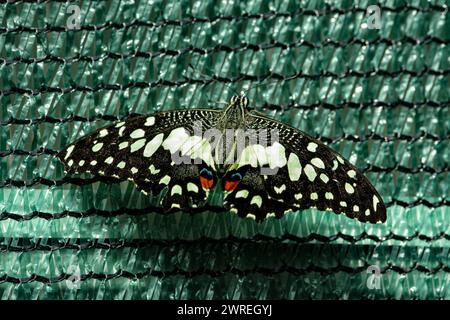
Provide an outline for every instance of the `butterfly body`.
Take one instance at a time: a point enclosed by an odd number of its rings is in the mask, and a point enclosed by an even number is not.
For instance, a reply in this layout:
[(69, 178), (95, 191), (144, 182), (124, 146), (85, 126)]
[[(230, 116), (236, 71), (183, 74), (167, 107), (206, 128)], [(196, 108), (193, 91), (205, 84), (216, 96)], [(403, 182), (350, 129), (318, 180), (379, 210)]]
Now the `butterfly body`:
[(210, 191), (217, 188), (224, 192), (224, 207), (241, 216), (260, 221), (270, 217), (280, 218), (286, 213), (314, 207), (320, 210), (346, 214), (363, 222), (379, 223), (386, 221), (386, 209), (380, 196), (364, 175), (341, 156), (319, 141), (296, 129), (248, 109), (248, 99), (243, 96), (234, 96), (223, 110), (203, 109), (192, 109), (169, 111), (131, 118), (100, 129), (74, 142), (58, 154), (68, 172), (89, 172), (101, 175), (133, 180), (139, 190), (156, 195), (166, 190), (161, 204), (166, 210), (200, 208), (206, 204)]

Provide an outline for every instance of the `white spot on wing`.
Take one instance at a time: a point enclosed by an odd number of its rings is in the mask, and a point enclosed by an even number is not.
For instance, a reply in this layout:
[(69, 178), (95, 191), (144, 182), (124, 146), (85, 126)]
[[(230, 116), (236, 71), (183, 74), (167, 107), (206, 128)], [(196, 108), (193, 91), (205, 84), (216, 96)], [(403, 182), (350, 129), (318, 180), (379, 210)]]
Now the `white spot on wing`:
[(121, 150), (127, 147), (128, 147), (129, 143), (126, 141), (119, 144), (119, 150)]
[(356, 176), (356, 171), (354, 170), (349, 170), (347, 173), (349, 177), (354, 179)]
[(172, 187), (171, 194), (171, 195), (178, 194), (182, 195), (182, 189), (180, 185), (175, 185)]
[(244, 149), (241, 153), (239, 160), (239, 166), (241, 167), (248, 164), (252, 166), (253, 167), (257, 167), (258, 165), (263, 166), (267, 164), (268, 164), (267, 153), (266, 155), (266, 150), (263, 146), (256, 144), (252, 145), (250, 145), (244, 148)]
[(67, 148), (66, 154), (64, 158), (65, 161), (71, 154), (74, 148), (74, 145), (70, 146)]
[(316, 143), (312, 142), (310, 142), (307, 147), (307, 150), (311, 152), (316, 152), (316, 150), (318, 146)]
[(294, 153), (290, 153), (287, 164), (288, 171), (289, 177), (291, 181), (298, 181), (300, 177), (302, 171), (302, 167), (299, 160), (298, 156)]
[(275, 141), (273, 145), (266, 148), (266, 153), (268, 161), (269, 166), (272, 170), (273, 169), (277, 167), (281, 168), (286, 165), (287, 161), (285, 153), (285, 149), (280, 143), (276, 142)]
[(334, 198), (333, 194), (330, 192), (326, 192), (325, 194), (325, 198), (328, 200), (333, 200)]
[(320, 158), (314, 158), (311, 160), (311, 164), (312, 164), (317, 167), (324, 170), (325, 166), (323, 162)]
[(155, 117), (153, 116), (149, 116), (151, 117), (146, 118), (146, 123), (145, 121), (144, 126), (153, 126), (155, 123)]
[(312, 200), (318, 200), (318, 194), (314, 192), (310, 194), (311, 201)]
[(145, 147), (143, 154), (144, 157), (151, 157), (156, 151), (160, 146), (163, 140), (164, 133), (161, 133), (157, 135), (149, 142), (147, 144)]
[(141, 129), (137, 129), (133, 131), (130, 135), (131, 138), (134, 139), (138, 139), (144, 137), (145, 133), (145, 131)]
[(112, 164), (113, 160), (114, 160), (113, 157), (110, 156), (109, 158), (108, 156), (107, 160), (106, 158), (104, 162), (108, 164)]
[(85, 160), (80, 160), (78, 165), (81, 166), (83, 166), (85, 164)]
[(171, 153), (175, 153), (185, 142), (189, 137), (189, 136), (186, 130), (182, 127), (172, 130), (171, 132), (167, 138), (166, 138), (162, 144), (163, 148), (170, 151)]
[(340, 201), (340, 205), (343, 207), (347, 207), (347, 203), (344, 201)]
[(253, 197), (250, 203), (250, 204), (254, 204), (260, 208), (261, 208), (262, 203), (262, 199), (261, 196), (257, 195), (253, 196)]
[(164, 177), (160, 179), (159, 183), (162, 184), (168, 185), (171, 179), (170, 176), (167, 175), (165, 176)]
[(329, 180), (328, 176), (326, 174), (322, 173), (320, 175), (320, 179), (325, 183), (327, 183)]
[(151, 174), (156, 174), (160, 172), (160, 170), (155, 168), (156, 167), (152, 164), (153, 165), (150, 165), (149, 169)]
[(199, 158), (212, 167), (214, 167), (213, 160), (211, 156), (211, 147), (208, 139), (202, 139), (202, 137), (194, 135), (185, 140), (183, 145), (181, 147), (181, 154), (186, 155), (193, 159)]
[(193, 148), (201, 142), (202, 142), (202, 138), (199, 136), (193, 135), (195, 136), (191, 136), (187, 139), (185, 141), (182, 147), (181, 148), (181, 153), (184, 155), (189, 154), (187, 155), (192, 155)]
[(249, 194), (248, 190), (241, 190), (237, 192), (235, 197), (238, 198), (247, 198), (248, 194)]
[(354, 193), (354, 189), (352, 185), (348, 183), (345, 183), (345, 189), (347, 193), (352, 194)]
[(339, 161), (333, 160), (333, 165), (332, 170), (335, 171), (338, 167), (338, 162)]
[(116, 166), (121, 169), (125, 168), (126, 164), (124, 161), (122, 161)]
[(198, 193), (199, 189), (197, 185), (191, 182), (190, 181), (187, 185), (187, 190), (190, 192)]
[(132, 167), (131, 170), (132, 173), (135, 174), (138, 172), (138, 169), (134, 167)]
[(279, 187), (274, 186), (274, 189), (276, 193), (280, 194), (284, 191), (286, 190), (286, 185), (284, 184)]
[(267, 156), (266, 149), (266, 148), (261, 145), (257, 144), (256, 144), (254, 145), (253, 146), (253, 151), (257, 158), (259, 165), (260, 166), (264, 166), (269, 163)]
[(99, 133), (99, 137), (103, 137), (107, 135), (108, 135), (108, 130), (106, 129), (102, 129)]
[(130, 148), (130, 152), (132, 153), (136, 151), (141, 149), (145, 144), (146, 140), (145, 138), (138, 140), (132, 144), (131, 144)]
[(95, 144), (92, 148), (93, 153), (94, 152), (98, 152), (103, 146), (103, 143), (99, 143)]
[(317, 175), (317, 174), (314, 168), (309, 164), (307, 164), (304, 169), (306, 175), (311, 182), (313, 182), (315, 179)]
[(377, 205), (379, 202), (379, 200), (377, 196), (375, 195), (373, 195), (373, 206), (375, 213), (377, 210)]

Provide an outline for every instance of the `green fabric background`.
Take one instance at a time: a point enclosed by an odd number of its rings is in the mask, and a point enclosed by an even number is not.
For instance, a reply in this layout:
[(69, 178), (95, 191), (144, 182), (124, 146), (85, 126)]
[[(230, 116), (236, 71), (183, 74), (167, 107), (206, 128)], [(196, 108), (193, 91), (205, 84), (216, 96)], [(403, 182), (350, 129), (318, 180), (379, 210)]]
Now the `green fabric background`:
[[(222, 298), (245, 299), (389, 298), (410, 299), (450, 299), (449, 129), (450, 125), (450, 15), (445, 9), (445, 1), (385, 1), (381, 3), (381, 29), (363, 29), (367, 6), (375, 2), (361, 1), (277, 0), (211, 1), (80, 1), (81, 29), (68, 31), (66, 25), (71, 13), (66, 2), (0, 4), (0, 299), (209, 299)], [(388, 222), (382, 225), (367, 225), (330, 213), (310, 211), (293, 213), (280, 220), (257, 223), (212, 210), (193, 215), (181, 213), (162, 215), (154, 206), (154, 201), (137, 192), (130, 182), (116, 183), (87, 175), (66, 177), (55, 153), (75, 139), (128, 114), (195, 107), (221, 107), (218, 101), (226, 101), (237, 91), (262, 83), (272, 84), (252, 88), (247, 93), (253, 107), (321, 139), (365, 171), (388, 205)], [(368, 289), (368, 266), (377, 265), (381, 268), (381, 289)], [(66, 280), (79, 271), (81, 279), (76, 283)]]

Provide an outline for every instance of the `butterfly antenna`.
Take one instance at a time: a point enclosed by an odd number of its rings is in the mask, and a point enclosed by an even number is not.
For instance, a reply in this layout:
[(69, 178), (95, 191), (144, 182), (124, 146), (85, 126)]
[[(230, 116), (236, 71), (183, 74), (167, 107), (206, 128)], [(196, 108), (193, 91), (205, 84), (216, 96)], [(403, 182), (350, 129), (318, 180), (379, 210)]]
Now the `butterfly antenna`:
[[(271, 86), (279, 84), (279, 82), (274, 82), (266, 83), (261, 82), (256, 84), (252, 86), (251, 86), (245, 90), (242, 90), (240, 95), (245, 96), (247, 96), (247, 93), (251, 91), (250, 90), (263, 86)], [(256, 106), (252, 109), (257, 110)], [(282, 105), (282, 109), (284, 112), (284, 108)]]
[(195, 68), (192, 64), (193, 63), (189, 63), (189, 68), (192, 69), (193, 72), (197, 73), (200, 77), (202, 81), (207, 82), (211, 81), (211, 76), (208, 75)]
[(261, 86), (269, 86), (279, 84), (279, 82), (276, 82), (266, 83), (261, 82), (256, 84), (252, 86), (251, 86), (245, 90), (243, 90), (241, 91), (241, 95), (246, 95), (246, 93), (247, 93), (251, 90), (255, 88), (257, 88)]
[[(205, 82), (211, 81), (211, 78), (215, 79), (209, 75), (208, 75), (197, 69), (191, 64), (193, 63), (189, 63), (189, 68), (190, 68), (195, 72), (204, 78), (202, 80)], [(236, 89), (232, 87), (230, 83), (224, 83), (224, 85), (232, 91), (235, 95), (239, 95), (239, 94)], [(213, 70), (207, 67), (204, 68), (207, 68), (210, 73), (214, 74)], [(225, 103), (223, 102), (218, 102), (221, 103)]]

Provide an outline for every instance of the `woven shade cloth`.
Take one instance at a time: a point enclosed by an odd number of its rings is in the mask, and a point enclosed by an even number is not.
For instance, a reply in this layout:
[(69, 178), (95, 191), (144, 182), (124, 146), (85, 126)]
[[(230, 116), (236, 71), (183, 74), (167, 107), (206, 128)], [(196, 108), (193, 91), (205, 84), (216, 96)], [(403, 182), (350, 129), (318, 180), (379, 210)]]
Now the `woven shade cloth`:
[[(367, 27), (367, 8), (373, 1), (256, 0), (238, 1), (167, 1), (17, 2), (0, 4), (0, 299), (318, 299), (450, 299), (449, 129), (450, 125), (450, 18), (445, 1), (386, 1), (381, 4), (380, 30)], [(197, 215), (183, 212), (163, 214), (156, 200), (137, 191), (131, 182), (120, 182), (88, 175), (66, 175), (56, 153), (71, 142), (99, 128), (129, 116), (165, 110), (200, 107), (221, 108), (223, 102), (244, 89), (251, 107), (322, 140), (362, 170), (381, 194), (389, 209), (386, 224), (364, 224), (339, 215), (312, 209), (259, 223), (210, 206)], [(380, 285), (370, 286), (374, 276)], [(381, 273), (372, 276), (371, 268)]]

